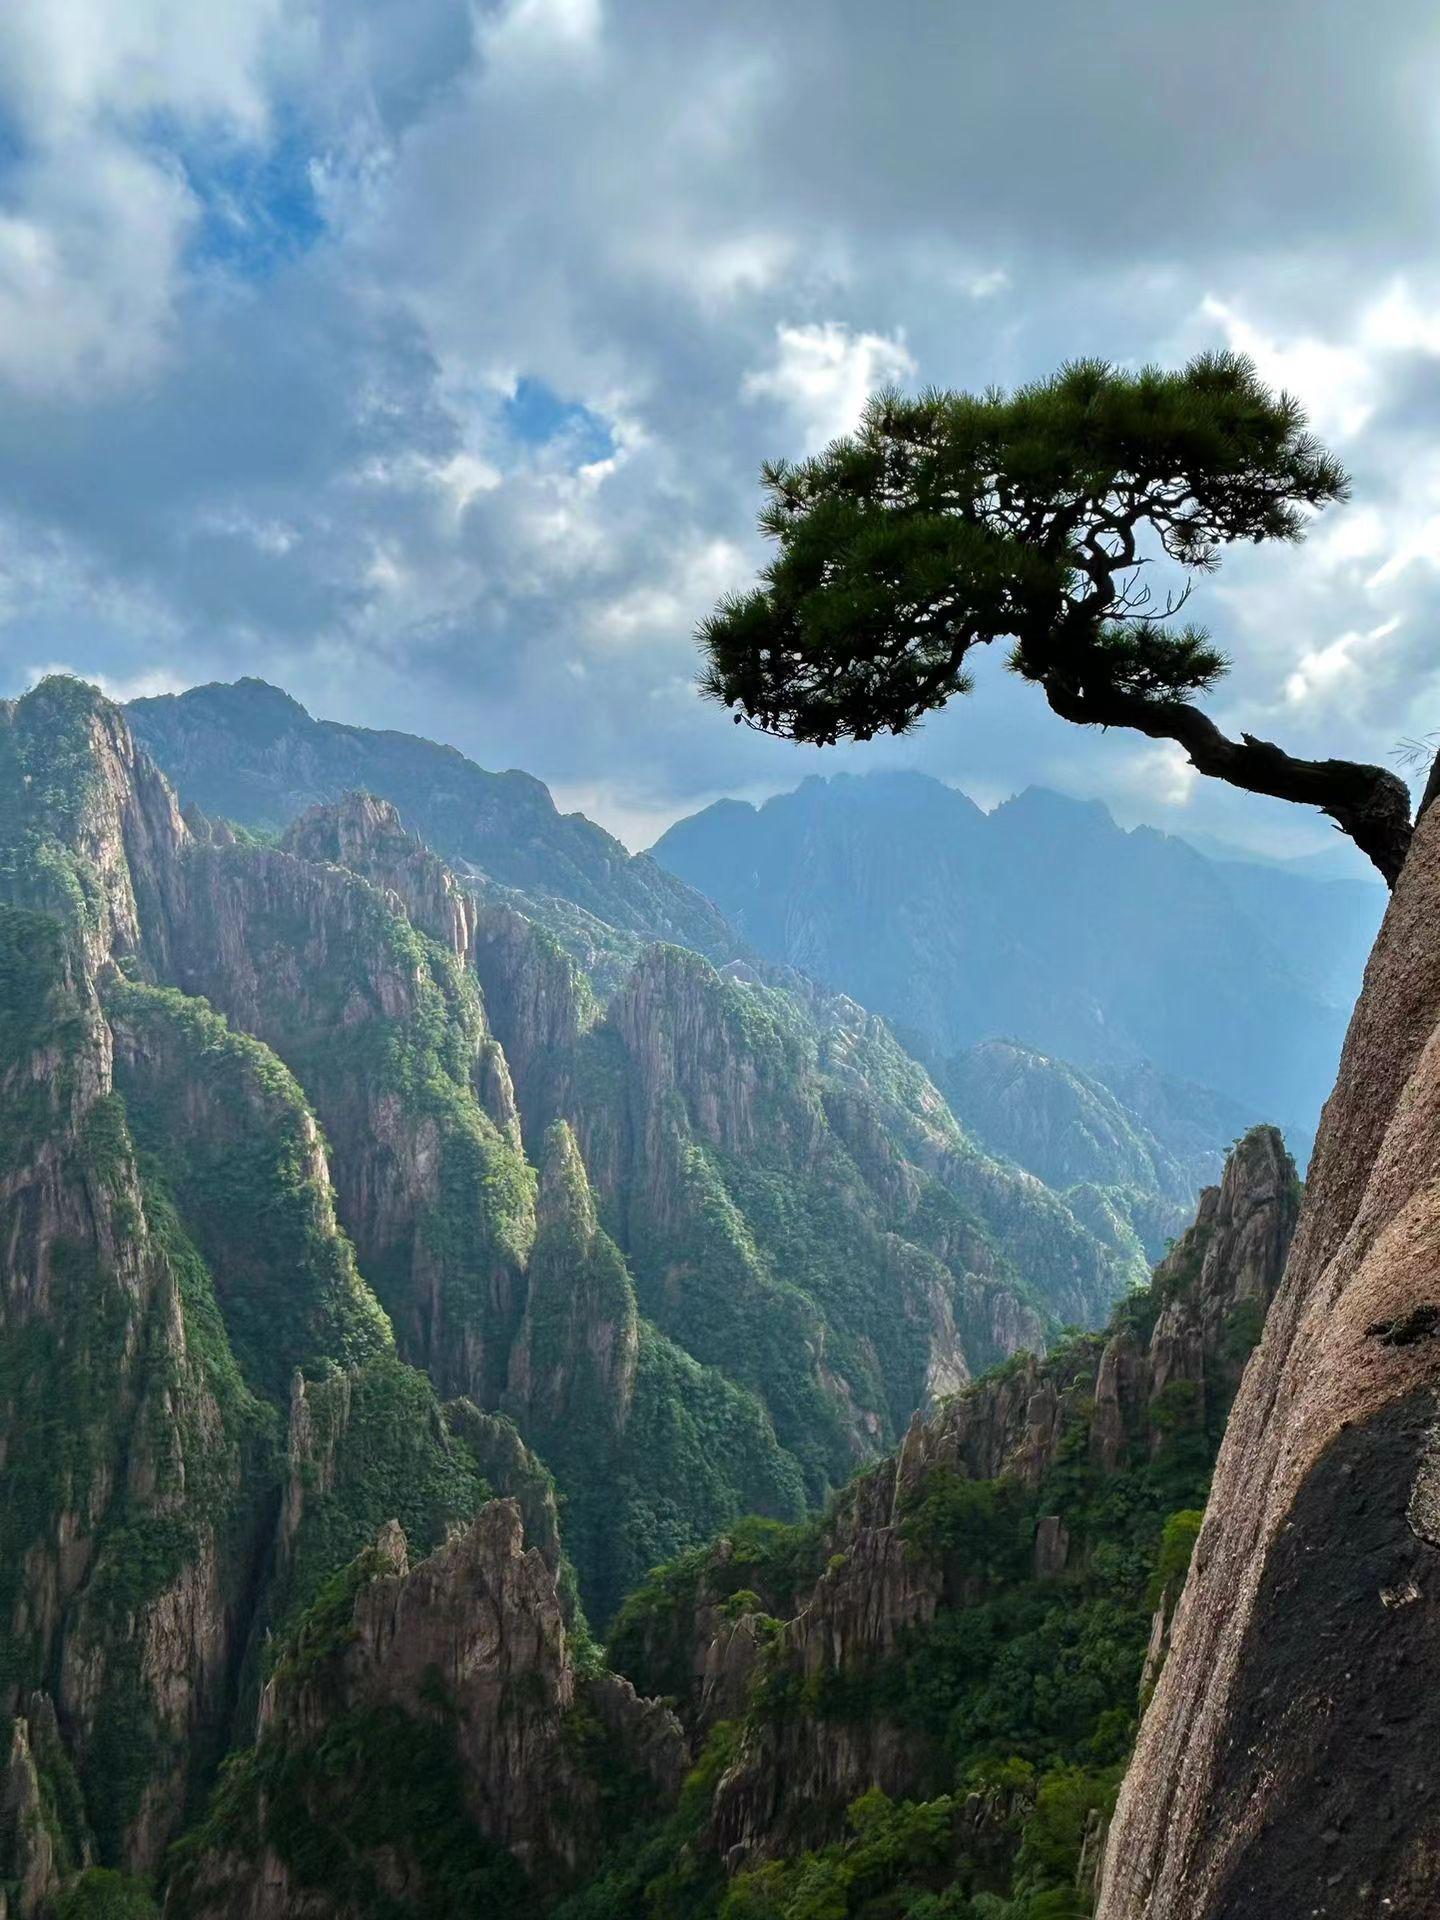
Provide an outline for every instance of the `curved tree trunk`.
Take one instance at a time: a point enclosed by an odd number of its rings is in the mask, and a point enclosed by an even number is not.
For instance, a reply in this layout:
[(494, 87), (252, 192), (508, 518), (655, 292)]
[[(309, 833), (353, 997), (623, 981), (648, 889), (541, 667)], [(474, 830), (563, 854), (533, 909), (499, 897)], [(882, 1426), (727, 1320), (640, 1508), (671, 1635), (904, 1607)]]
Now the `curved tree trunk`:
[[(1340, 760), (1315, 761), (1295, 758), (1276, 745), (1245, 733), (1238, 742), (1227, 737), (1200, 709), (1181, 701), (1151, 701), (1107, 687), (1086, 687), (1053, 675), (1042, 682), (1051, 708), (1062, 717), (1080, 725), (1119, 726), (1180, 744), (1198, 771), (1248, 791), (1316, 807), (1330, 817), (1368, 857), (1393, 889), (1408, 853), (1413, 831), (1408, 787), (1396, 774), (1379, 766)], [(1439, 772), (1432, 774), (1431, 788), (1440, 784)]]

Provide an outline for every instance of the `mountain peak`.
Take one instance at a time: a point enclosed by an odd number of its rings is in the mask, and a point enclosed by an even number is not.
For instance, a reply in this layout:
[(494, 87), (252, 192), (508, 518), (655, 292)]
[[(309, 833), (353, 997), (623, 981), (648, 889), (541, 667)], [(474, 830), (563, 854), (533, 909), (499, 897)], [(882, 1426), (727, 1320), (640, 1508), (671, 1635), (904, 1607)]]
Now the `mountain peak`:
[(213, 681), (175, 693), (138, 698), (128, 704), (127, 711), (143, 734), (147, 722), (168, 716), (173, 723), (189, 725), (222, 722), (252, 745), (267, 745), (285, 734), (315, 724), (307, 709), (285, 690), (256, 676), (243, 676), (232, 682)]
[(1083, 825), (1095, 830), (1113, 833), (1121, 831), (1106, 803), (1098, 799), (1080, 799), (1043, 786), (1031, 785), (1000, 804), (992, 817), (1033, 826), (1066, 826), (1074, 829)]

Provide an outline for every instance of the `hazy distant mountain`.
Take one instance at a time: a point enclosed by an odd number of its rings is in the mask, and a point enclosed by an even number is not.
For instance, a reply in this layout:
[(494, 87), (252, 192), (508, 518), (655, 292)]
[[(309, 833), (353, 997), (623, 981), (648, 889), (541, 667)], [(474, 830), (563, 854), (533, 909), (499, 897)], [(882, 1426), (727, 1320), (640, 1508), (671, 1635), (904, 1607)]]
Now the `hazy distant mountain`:
[(1283, 871), (1316, 880), (1336, 880), (1374, 882), (1374, 871), (1368, 860), (1347, 836), (1337, 833), (1330, 836), (1333, 844), (1299, 855), (1278, 855), (1247, 848), (1199, 830), (1191, 830), (1176, 836), (1213, 861), (1229, 864), (1238, 863)]
[(600, 827), (580, 814), (561, 815), (543, 783), (523, 771), (489, 772), (450, 747), (413, 735), (316, 720), (288, 693), (254, 677), (131, 702), (126, 713), (137, 737), (190, 804), (209, 815), (279, 832), (312, 805), (333, 802), (352, 789), (369, 791), (393, 801), (413, 831), (462, 873), (474, 865), (503, 887), (562, 901), (579, 912), (566, 915), (574, 948), (609, 939), (609, 929), (639, 937), (619, 959), (631, 960), (644, 940), (672, 940), (722, 962), (736, 956), (740, 944), (715, 908), (646, 855), (633, 855)]
[(1123, 1092), (1076, 1067), (1010, 1040), (994, 1039), (964, 1050), (942, 1066), (938, 1081), (962, 1127), (985, 1147), (1031, 1172), (1062, 1196), (1070, 1210), (1110, 1244), (1126, 1244), (1131, 1233), (1150, 1265), (1163, 1258), (1167, 1242), (1188, 1224), (1198, 1189), (1218, 1183), (1224, 1168), (1226, 1143), (1245, 1131), (1246, 1109), (1206, 1089), (1170, 1080), (1146, 1068), (1115, 1071)]
[(1109, 1082), (1146, 1062), (1168, 1076), (1216, 1089), (1252, 1115), (1310, 1128), (1332, 1080), (1342, 1034), (1386, 896), (1380, 887), (1208, 860), (1182, 841), (1149, 828), (1122, 831), (1103, 805), (1032, 788), (987, 815), (961, 792), (916, 773), (816, 778), (761, 807), (725, 800), (672, 827), (652, 851), (659, 862), (711, 898), (760, 952), (829, 981), (887, 1017), (936, 1067), (980, 1040), (1006, 1036), (1099, 1073)]

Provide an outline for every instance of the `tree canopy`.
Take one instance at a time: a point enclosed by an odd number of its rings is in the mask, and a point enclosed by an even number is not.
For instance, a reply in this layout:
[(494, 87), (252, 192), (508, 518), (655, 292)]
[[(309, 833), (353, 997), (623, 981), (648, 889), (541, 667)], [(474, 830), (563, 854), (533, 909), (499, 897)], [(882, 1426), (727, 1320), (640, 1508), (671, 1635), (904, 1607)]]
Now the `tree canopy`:
[(1249, 734), (1229, 739), (1195, 702), (1222, 678), (1230, 663), (1202, 629), (1181, 618), (1197, 578), (1214, 570), (1227, 543), (1301, 540), (1312, 511), (1348, 495), (1345, 471), (1309, 432), (1298, 401), (1269, 391), (1244, 356), (1210, 352), (1177, 372), (1150, 367), (1131, 373), (1087, 359), (1010, 394), (882, 391), (871, 399), (858, 430), (810, 460), (766, 465), (761, 529), (779, 544), (757, 590), (727, 598), (700, 629), (707, 662), (701, 689), (762, 731), (820, 745), (905, 731), (972, 685), (966, 662), (973, 647), (1007, 639), (1009, 668), (1041, 688), (1054, 712), (1080, 725), (1121, 726), (1179, 743), (1199, 770), (1243, 788), (1320, 807), (1394, 883), (1411, 837), (1409, 790), (1395, 772), (1365, 763), (1303, 760)]

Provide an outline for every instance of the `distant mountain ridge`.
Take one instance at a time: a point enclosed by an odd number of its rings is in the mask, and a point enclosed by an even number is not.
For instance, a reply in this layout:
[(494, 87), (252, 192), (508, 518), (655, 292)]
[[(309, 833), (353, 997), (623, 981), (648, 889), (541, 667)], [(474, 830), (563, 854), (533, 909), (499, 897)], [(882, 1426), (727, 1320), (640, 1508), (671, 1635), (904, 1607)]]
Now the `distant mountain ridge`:
[(1005, 1035), (1111, 1080), (1143, 1068), (1218, 1091), (1254, 1119), (1280, 1119), (1300, 1133), (1314, 1128), (1385, 897), (1380, 887), (1208, 860), (1185, 843), (1148, 827), (1122, 831), (1105, 808), (1033, 787), (987, 814), (964, 794), (918, 773), (816, 778), (759, 806), (723, 800), (671, 828), (652, 849), (657, 861), (710, 897), (763, 956), (811, 972), (890, 1018), (904, 1039), (944, 1079), (944, 1063), (978, 1042)]
[(1077, 1068), (1008, 1039), (981, 1042), (950, 1060), (941, 1077), (942, 1090), (963, 1127), (988, 1148), (1037, 1176), (1107, 1242), (1121, 1242), (1131, 1230), (1151, 1265), (1163, 1258), (1168, 1241), (1188, 1224), (1196, 1191), (1217, 1181), (1224, 1166), (1221, 1142), (1246, 1131), (1242, 1108), (1198, 1087), (1183, 1087), (1142, 1070), (1120, 1077), (1125, 1094)]
[[(135, 734), (187, 802), (207, 814), (278, 834), (313, 805), (334, 803), (353, 790), (371, 791), (394, 802), (413, 831), (460, 873), (478, 867), (501, 887), (563, 901), (587, 916), (643, 941), (670, 940), (724, 963), (742, 951), (737, 937), (715, 906), (645, 854), (635, 855), (583, 814), (560, 814), (543, 782), (522, 771), (486, 771), (454, 748), (407, 733), (376, 730), (316, 719), (288, 693), (255, 677), (130, 702), (125, 711)], [(580, 925), (575, 936), (582, 943), (595, 928)]]

